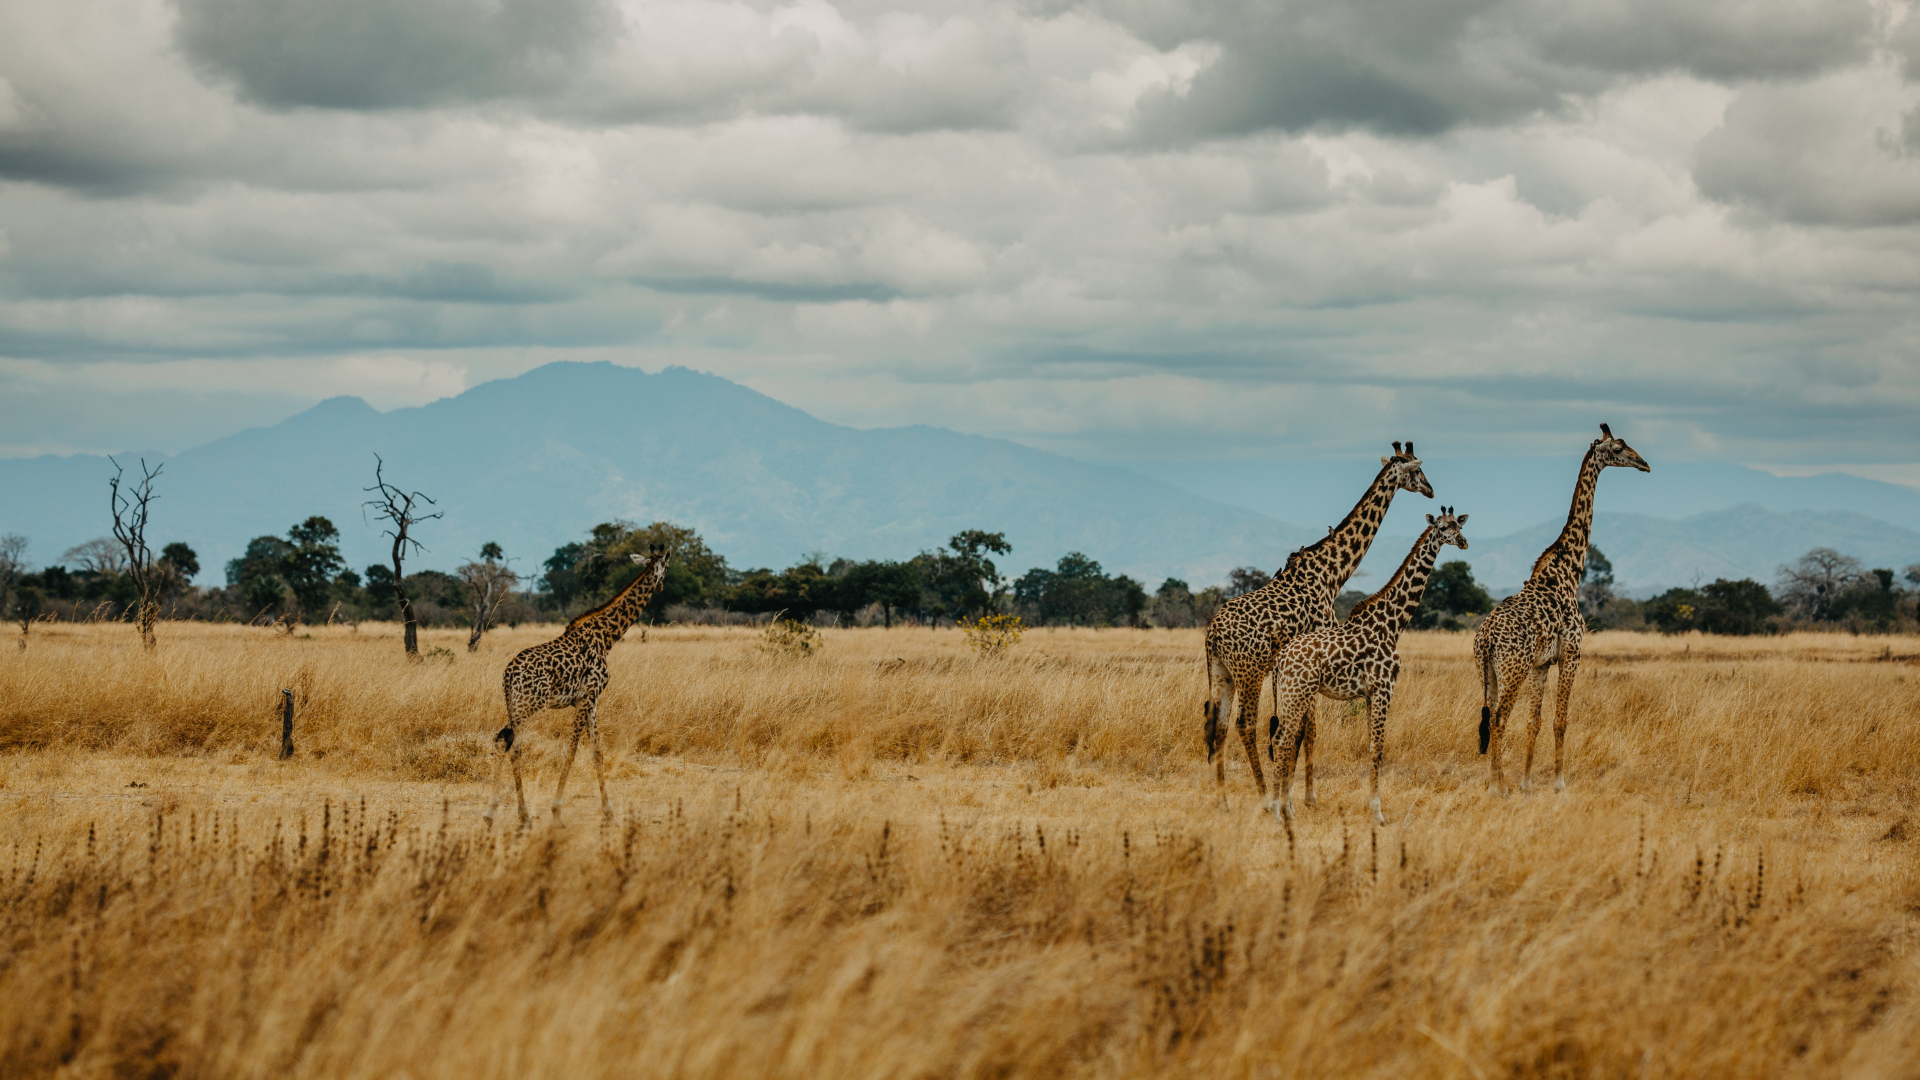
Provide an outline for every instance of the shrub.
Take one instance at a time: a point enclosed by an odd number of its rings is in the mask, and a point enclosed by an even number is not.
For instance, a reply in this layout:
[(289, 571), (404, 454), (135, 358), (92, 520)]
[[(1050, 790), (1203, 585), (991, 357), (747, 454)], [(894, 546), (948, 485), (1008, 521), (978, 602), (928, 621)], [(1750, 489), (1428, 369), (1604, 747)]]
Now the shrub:
[(963, 620), (958, 621), (969, 644), (978, 654), (989, 657), (1002, 655), (1018, 642), (1026, 627), (1018, 615), (997, 614), (982, 617), (970, 624)]

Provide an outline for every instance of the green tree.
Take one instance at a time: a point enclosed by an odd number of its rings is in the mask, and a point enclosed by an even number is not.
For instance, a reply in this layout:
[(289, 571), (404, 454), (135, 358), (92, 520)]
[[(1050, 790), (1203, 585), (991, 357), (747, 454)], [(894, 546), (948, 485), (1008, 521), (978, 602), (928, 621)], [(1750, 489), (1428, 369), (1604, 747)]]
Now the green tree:
[(1054, 569), (1033, 568), (1014, 583), (1014, 597), (1034, 610), (1038, 622), (1078, 625), (1139, 625), (1147, 603), (1147, 595), (1142, 585), (1125, 575), (1108, 577), (1098, 562), (1079, 552), (1070, 552), (1059, 560)]
[(545, 572), (539, 580), (540, 587), (564, 609), (580, 593), (582, 588), (580, 576), (575, 567), (586, 554), (586, 546), (577, 542), (570, 542), (557, 548), (543, 564)]
[(1613, 589), (1615, 582), (1612, 564), (1597, 546), (1590, 546), (1582, 573), (1582, 581), (1579, 587), (1579, 604), (1590, 625), (1598, 618), (1615, 595)]
[(285, 553), (285, 565), (281, 573), (300, 610), (309, 621), (322, 615), (333, 595), (335, 578), (345, 565), (338, 548), (339, 532), (326, 517), (313, 516), (289, 529), (290, 550)]
[(1474, 580), (1469, 563), (1453, 560), (1439, 565), (1432, 574), (1413, 623), (1416, 628), (1458, 629), (1461, 624), (1458, 617), (1465, 615), (1483, 615), (1491, 611), (1494, 605), (1489, 593)]
[(1229, 581), (1223, 593), (1229, 598), (1258, 590), (1266, 586), (1273, 577), (1256, 566), (1241, 566), (1229, 571)]
[(228, 585), (238, 589), (243, 601), (256, 619), (268, 614), (285, 614), (292, 595), (284, 576), (295, 549), (294, 545), (278, 536), (258, 536), (249, 542), (242, 555), (228, 562), (226, 572)]
[(589, 604), (600, 604), (619, 592), (642, 571), (628, 556), (645, 553), (657, 544), (674, 553), (664, 581), (649, 601), (645, 618), (655, 622), (669, 606), (714, 607), (723, 606), (736, 576), (729, 568), (724, 557), (713, 551), (694, 529), (659, 520), (643, 528), (624, 520), (596, 524), (585, 542), (561, 545), (547, 561), (539, 584), (563, 609), (576, 600)]
[(1868, 571), (1839, 593), (1832, 602), (1829, 615), (1833, 620), (1847, 622), (1856, 628), (1879, 632), (1888, 632), (1897, 625), (1900, 595), (1894, 589), (1895, 576), (1893, 570), (1881, 568)]
[(1719, 579), (1699, 589), (1695, 624), (1704, 632), (1725, 635), (1741, 636), (1766, 633), (1771, 629), (1770, 619), (1784, 610), (1763, 584), (1750, 579), (1732, 580)]
[(1014, 549), (1002, 533), (979, 530), (966, 530), (952, 536), (944, 547), (923, 556), (924, 584), (933, 591), (947, 611), (956, 615), (989, 614), (1006, 593), (1007, 584), (989, 555), (1009, 555)]
[(1665, 633), (1680, 633), (1698, 628), (1702, 601), (1698, 592), (1685, 588), (1674, 588), (1646, 601), (1642, 607), (1643, 614), (1648, 623)]
[(172, 597), (184, 592), (200, 570), (197, 554), (190, 546), (182, 542), (173, 542), (164, 546), (160, 557), (155, 564), (157, 591), (162, 597)]
[(882, 606), (884, 623), (890, 628), (896, 610), (911, 610), (917, 608), (923, 589), (915, 564), (890, 561), (867, 561), (843, 566), (838, 576), (838, 594), (835, 609), (850, 615), (872, 604)]
[(750, 570), (732, 591), (727, 607), (731, 610), (747, 613), (784, 613), (785, 618), (804, 622), (819, 610), (836, 610), (838, 581), (827, 574), (817, 558), (809, 558), (781, 572), (764, 569)]

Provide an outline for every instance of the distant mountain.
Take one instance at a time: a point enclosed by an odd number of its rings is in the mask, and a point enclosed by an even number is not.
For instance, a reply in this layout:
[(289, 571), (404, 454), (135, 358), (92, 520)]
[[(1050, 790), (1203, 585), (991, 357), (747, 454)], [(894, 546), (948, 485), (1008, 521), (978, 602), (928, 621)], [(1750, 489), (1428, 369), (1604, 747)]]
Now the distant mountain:
[[(1920, 533), (1852, 513), (1805, 511), (1778, 512), (1750, 503), (1673, 520), (1631, 513), (1597, 513), (1591, 540), (1612, 561), (1618, 592), (1642, 598), (1669, 588), (1727, 578), (1751, 577), (1772, 586), (1779, 565), (1791, 562), (1816, 546), (1828, 546), (1862, 560), (1868, 566), (1898, 569), (1920, 561)], [(1471, 515), (1466, 531), (1471, 547), (1465, 552), (1446, 549), (1442, 561), (1463, 559), (1472, 565), (1475, 578), (1497, 595), (1508, 595), (1524, 584), (1538, 555), (1557, 537), (1565, 520), (1543, 522), (1518, 532), (1482, 539), (1476, 533), (1477, 516)], [(1353, 586), (1369, 592), (1387, 580), (1414, 540), (1413, 535), (1381, 536)]]
[[(1115, 467), (1092, 465), (1007, 442), (928, 427), (862, 430), (833, 425), (727, 380), (674, 367), (655, 375), (610, 364), (555, 363), (421, 407), (380, 413), (357, 398), (334, 398), (272, 427), (250, 430), (164, 459), (151, 539), (188, 541), (201, 555), (207, 582), (255, 535), (279, 533), (313, 513), (329, 517), (342, 529), (344, 552), (356, 568), (385, 559), (386, 545), (359, 509), (379, 452), (390, 480), (433, 496), (445, 517), (417, 530), (430, 552), (413, 565), (449, 569), (495, 539), (528, 570), (599, 521), (667, 519), (696, 528), (737, 567), (789, 565), (811, 549), (854, 557), (906, 558), (966, 528), (1004, 530), (1015, 547), (1011, 568), (1048, 564), (1077, 549), (1154, 587), (1169, 574), (1200, 584), (1218, 581), (1236, 564), (1276, 565), (1313, 533)], [(105, 458), (78, 456), (0, 460), (0, 531), (26, 534), (38, 565), (55, 561), (66, 547), (109, 532)], [(131, 470), (140, 454), (119, 456)]]

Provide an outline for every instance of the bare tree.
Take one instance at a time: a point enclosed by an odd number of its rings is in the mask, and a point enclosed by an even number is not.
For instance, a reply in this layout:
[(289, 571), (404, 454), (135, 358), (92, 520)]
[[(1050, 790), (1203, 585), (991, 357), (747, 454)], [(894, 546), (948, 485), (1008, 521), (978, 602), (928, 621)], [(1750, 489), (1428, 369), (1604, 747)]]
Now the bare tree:
[(124, 471), (113, 458), (108, 457), (116, 471), (109, 483), (114, 537), (125, 550), (127, 559), (126, 572), (132, 579), (139, 596), (137, 620), (141, 639), (146, 648), (151, 649), (157, 645), (154, 629), (159, 607), (153, 594), (158, 583), (154, 568), (154, 555), (145, 541), (151, 502), (155, 497), (152, 482), (160, 476), (164, 464), (149, 470), (142, 458), (140, 479), (123, 490)]
[(26, 572), (26, 555), (28, 541), (26, 537), (11, 533), (0, 537), (0, 616), (7, 614), (15, 585)]
[(107, 576), (117, 576), (126, 572), (126, 554), (124, 549), (114, 538), (100, 537), (69, 548), (61, 556), (62, 563), (76, 566), (81, 571)]
[(418, 659), (417, 621), (413, 605), (404, 588), (403, 562), (409, 546), (416, 551), (428, 550), (409, 534), (412, 527), (424, 521), (441, 518), (442, 512), (423, 513), (419, 504), (434, 505), (434, 500), (418, 491), (407, 492), (383, 479), (383, 460), (376, 454), (376, 485), (363, 489), (376, 497), (363, 503), (363, 509), (372, 509), (374, 518), (390, 523), (382, 534), (392, 538), (393, 583), (404, 622), (404, 646), (409, 659)]
[(499, 604), (519, 583), (518, 574), (509, 568), (498, 543), (489, 542), (482, 547), (479, 561), (466, 563), (456, 570), (456, 575), (465, 583), (474, 607), (474, 621), (468, 645), (469, 652), (475, 652), (484, 632), (488, 629)]
[(1831, 605), (1841, 592), (1861, 578), (1861, 563), (1826, 546), (1811, 550), (1794, 563), (1779, 567), (1779, 595), (1796, 615), (1817, 620), (1827, 619)]

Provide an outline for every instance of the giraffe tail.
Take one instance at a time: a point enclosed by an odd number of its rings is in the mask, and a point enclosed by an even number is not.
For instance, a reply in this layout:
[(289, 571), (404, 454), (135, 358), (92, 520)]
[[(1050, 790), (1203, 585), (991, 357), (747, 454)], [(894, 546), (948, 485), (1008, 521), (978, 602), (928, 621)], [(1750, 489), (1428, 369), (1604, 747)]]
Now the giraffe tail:
[(1490, 746), (1492, 705), (1497, 693), (1497, 678), (1490, 649), (1486, 656), (1482, 658), (1483, 688), (1483, 704), (1478, 732), (1479, 736), (1479, 754), (1486, 755)]
[(501, 729), (494, 738), (494, 742), (500, 744), (502, 751), (511, 752), (515, 739), (514, 727), (510, 724)]

